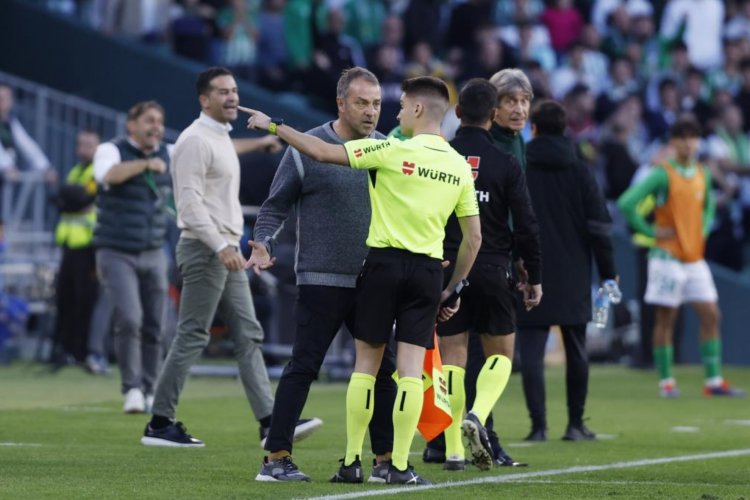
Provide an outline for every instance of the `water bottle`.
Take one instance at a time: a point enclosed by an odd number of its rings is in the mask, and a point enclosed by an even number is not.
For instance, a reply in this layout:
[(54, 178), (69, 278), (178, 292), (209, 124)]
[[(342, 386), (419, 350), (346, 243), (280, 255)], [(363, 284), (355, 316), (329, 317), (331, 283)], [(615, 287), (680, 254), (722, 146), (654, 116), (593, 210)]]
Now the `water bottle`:
[(604, 281), (594, 297), (594, 311), (593, 313), (595, 325), (599, 328), (606, 328), (610, 303), (617, 304), (622, 300), (622, 294), (616, 281), (612, 279), (609, 279)]

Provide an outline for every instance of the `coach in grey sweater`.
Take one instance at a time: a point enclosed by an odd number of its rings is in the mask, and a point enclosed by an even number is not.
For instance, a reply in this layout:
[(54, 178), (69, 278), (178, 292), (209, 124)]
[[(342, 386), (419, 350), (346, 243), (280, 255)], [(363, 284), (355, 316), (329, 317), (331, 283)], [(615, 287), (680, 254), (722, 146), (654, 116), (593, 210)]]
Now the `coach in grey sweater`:
[[(291, 461), (293, 428), (304, 407), (311, 383), (316, 379), (327, 350), (342, 324), (352, 327), (356, 281), (367, 252), (366, 244), (370, 218), (367, 172), (320, 163), (289, 147), (283, 158), (271, 186), (269, 198), (262, 205), (255, 227), (253, 253), (248, 264), (258, 271), (269, 266), (276, 236), (291, 210), (295, 206), (297, 243), (295, 260), (298, 292), (295, 314), (297, 325), (292, 357), (282, 374), (276, 394), (271, 427), (265, 446), (268, 452), (256, 480), (309, 480)], [(381, 91), (377, 78), (366, 69), (355, 67), (343, 73), (337, 85), (338, 118), (308, 132), (330, 143), (341, 144), (349, 140), (367, 137), (384, 138), (375, 130), (380, 112)], [(386, 356), (375, 390), (375, 414), (370, 429), (373, 452), (380, 461), (388, 459), (392, 445), (392, 406), (395, 395), (395, 385), (391, 377), (395, 367), (392, 356)], [(376, 467), (375, 480), (381, 469)]]

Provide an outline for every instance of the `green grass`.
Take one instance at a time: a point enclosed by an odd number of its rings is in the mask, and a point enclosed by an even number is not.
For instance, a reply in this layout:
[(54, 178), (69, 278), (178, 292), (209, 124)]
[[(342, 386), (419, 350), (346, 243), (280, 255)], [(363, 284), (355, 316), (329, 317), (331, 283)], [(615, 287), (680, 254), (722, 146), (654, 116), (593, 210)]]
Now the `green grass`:
[[(71, 367), (53, 376), (36, 365), (0, 366), (0, 498), (223, 498), (283, 499), (347, 493), (389, 491), (385, 486), (327, 484), (345, 447), (344, 384), (314, 384), (304, 415), (321, 417), (326, 423), (321, 430), (295, 448), (295, 461), (315, 481), (308, 484), (271, 484), (254, 482), (262, 455), (257, 436), (258, 429), (237, 380), (196, 378), (189, 379), (178, 413), (191, 432), (208, 443), (205, 449), (164, 449), (143, 447), (138, 442), (147, 418), (122, 414), (117, 377), (95, 378)], [(708, 400), (701, 396), (701, 368), (681, 367), (676, 371), (684, 396), (677, 400), (661, 400), (656, 393), (655, 373), (599, 365), (592, 369), (587, 425), (610, 438), (586, 443), (560, 442), (565, 423), (564, 371), (559, 368), (547, 369), (550, 442), (521, 447), (528, 424), (518, 375), (514, 375), (494, 414), (505, 446), (514, 457), (532, 464), (528, 469), (495, 469), (484, 473), (472, 468), (463, 473), (444, 473), (439, 465), (423, 465), (418, 455), (425, 443), (418, 435), (413, 444), (413, 463), (423, 476), (440, 483), (483, 480), (495, 483), (443, 485), (423, 492), (401, 487), (399, 496), (409, 493), (409, 498), (450, 499), (460, 496), (475, 498), (673, 498), (702, 500), (750, 498), (750, 455), (618, 468), (608, 464), (727, 451), (750, 449), (750, 405), (747, 400)], [(726, 369), (726, 374), (737, 386), (750, 388), (750, 369)], [(603, 470), (544, 474), (548, 471), (600, 464)], [(675, 432), (672, 427), (695, 427), (696, 432)], [(364, 462), (369, 463), (371, 456), (365, 452)], [(380, 498), (397, 498), (394, 493)]]

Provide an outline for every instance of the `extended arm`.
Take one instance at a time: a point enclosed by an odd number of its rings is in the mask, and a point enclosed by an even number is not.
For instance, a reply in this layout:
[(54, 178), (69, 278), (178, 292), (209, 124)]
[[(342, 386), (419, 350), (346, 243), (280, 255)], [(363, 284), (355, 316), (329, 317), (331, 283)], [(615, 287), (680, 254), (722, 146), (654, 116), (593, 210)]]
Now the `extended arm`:
[[(311, 135), (299, 132), (291, 127), (284, 125), (279, 125), (276, 130), (276, 135), (296, 149), (319, 162), (330, 163), (345, 166), (349, 166), (349, 160), (345, 148), (341, 145), (331, 144)], [(248, 124), (248, 128), (267, 131), (271, 123), (270, 117), (259, 111), (239, 106), (238, 109), (249, 114)]]
[(283, 146), (279, 138), (270, 135), (259, 138), (251, 138), (231, 139), (237, 155), (242, 155), (247, 153), (259, 151), (274, 154), (282, 150)]

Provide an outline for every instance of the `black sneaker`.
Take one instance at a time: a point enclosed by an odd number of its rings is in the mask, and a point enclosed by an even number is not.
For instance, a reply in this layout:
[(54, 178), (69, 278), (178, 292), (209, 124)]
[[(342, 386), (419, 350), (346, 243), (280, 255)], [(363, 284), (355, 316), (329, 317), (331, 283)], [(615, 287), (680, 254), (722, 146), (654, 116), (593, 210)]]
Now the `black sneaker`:
[(310, 481), (310, 477), (301, 472), (293, 462), (291, 456), (286, 456), (279, 459), (269, 460), (268, 457), (264, 457), (259, 473), (256, 475), (255, 480), (265, 482), (290, 481)]
[(499, 466), (508, 467), (527, 467), (529, 463), (522, 463), (516, 461), (506, 453), (502, 447), (500, 447), (495, 450), (494, 455), (494, 464)]
[[(306, 419), (299, 419), (296, 424), (292, 441), (297, 442), (302, 440), (309, 436), (323, 424), (322, 420), (318, 418), (310, 418)], [(269, 427), (260, 427), (260, 444), (261, 448), (264, 448), (269, 431)]]
[(568, 441), (588, 441), (596, 439), (596, 435), (590, 430), (582, 423), (578, 425), (569, 424), (564, 435), (561, 439)]
[(462, 457), (455, 455), (447, 457), (443, 465), (443, 470), (450, 471), (464, 471), (466, 464), (466, 460)]
[(481, 470), (490, 470), (493, 464), (493, 451), (485, 428), (473, 412), (467, 413), (462, 422), (463, 435), (468, 439), (469, 447), (473, 458), (472, 463)]
[(402, 471), (393, 466), (392, 462), (389, 462), (388, 472), (386, 478), (386, 483), (389, 484), (423, 485), (430, 485), (434, 483), (422, 477), (415, 472), (409, 463), (406, 470)]
[(143, 445), (150, 446), (178, 447), (205, 447), (204, 442), (195, 438), (188, 434), (184, 425), (180, 422), (174, 422), (169, 425), (161, 429), (152, 429), (147, 423), (141, 442)]
[(337, 472), (331, 477), (330, 482), (335, 483), (362, 483), (364, 482), (361, 462), (358, 455), (357, 455), (354, 461), (348, 466), (344, 464), (345, 458), (338, 460), (341, 464)]

